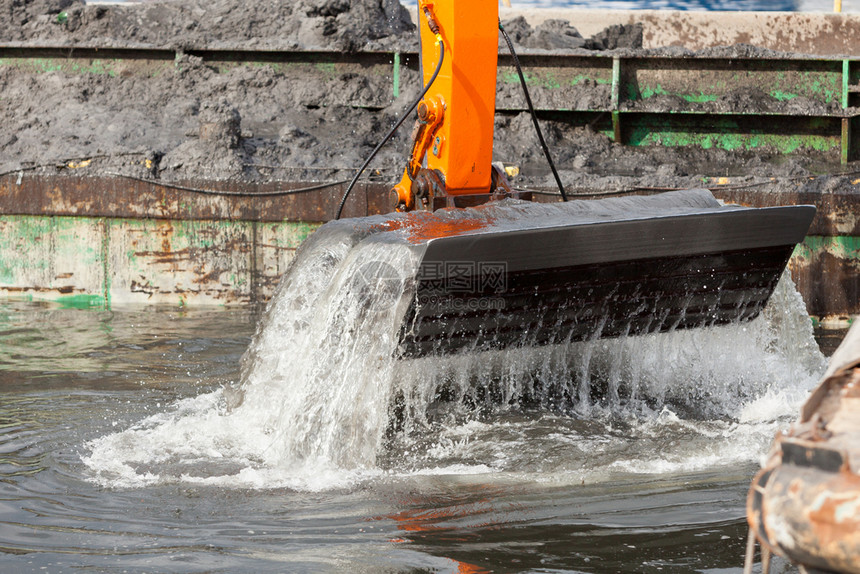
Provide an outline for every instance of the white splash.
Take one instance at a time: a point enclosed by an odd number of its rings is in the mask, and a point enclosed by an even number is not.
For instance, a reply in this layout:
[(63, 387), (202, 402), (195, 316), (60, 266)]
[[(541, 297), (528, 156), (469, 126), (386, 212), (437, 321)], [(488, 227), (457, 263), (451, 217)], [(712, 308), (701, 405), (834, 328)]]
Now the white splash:
[[(780, 417), (793, 413), (824, 368), (803, 304), (787, 275), (783, 277), (766, 311), (755, 321), (737, 325), (553, 346), (400, 361), (394, 359), (401, 319), (411, 298), (417, 257), (412, 246), (395, 231), (375, 232), (372, 218), (351, 234), (338, 225), (324, 227), (305, 243), (275, 295), (244, 358), (240, 389), (226, 389), (184, 401), (125, 430), (88, 443), (91, 454), (83, 459), (98, 483), (117, 488), (178, 481), (238, 487), (314, 490), (344, 487), (386, 473), (460, 473), (511, 472), (538, 475), (627, 472), (671, 472), (738, 460), (756, 460)], [(686, 445), (664, 449), (673, 436), (693, 438)]]

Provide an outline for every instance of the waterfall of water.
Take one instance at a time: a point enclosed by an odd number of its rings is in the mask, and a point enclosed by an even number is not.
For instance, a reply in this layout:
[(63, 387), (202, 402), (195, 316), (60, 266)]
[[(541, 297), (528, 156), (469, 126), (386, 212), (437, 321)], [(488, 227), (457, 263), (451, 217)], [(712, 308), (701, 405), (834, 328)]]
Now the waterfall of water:
[[(402, 318), (414, 292), (418, 251), (402, 230), (371, 217), (359, 223), (345, 221), (323, 227), (303, 245), (268, 308), (244, 360), (237, 394), (221, 391), (185, 401), (125, 431), (93, 441), (85, 461), (105, 485), (132, 485), (174, 480), (209, 481), (261, 486), (323, 487), (330, 483), (309, 478), (327, 473), (375, 473), (381, 468), (417, 468), (440, 432), (514, 413), (547, 412), (572, 419), (637, 417), (652, 422), (666, 419), (667, 408), (690, 419), (771, 420), (793, 408), (824, 367), (802, 303), (788, 276), (783, 277), (766, 311), (753, 322), (694, 330), (571, 343), (406, 360), (395, 359)], [(772, 396), (785, 397), (776, 408)]]

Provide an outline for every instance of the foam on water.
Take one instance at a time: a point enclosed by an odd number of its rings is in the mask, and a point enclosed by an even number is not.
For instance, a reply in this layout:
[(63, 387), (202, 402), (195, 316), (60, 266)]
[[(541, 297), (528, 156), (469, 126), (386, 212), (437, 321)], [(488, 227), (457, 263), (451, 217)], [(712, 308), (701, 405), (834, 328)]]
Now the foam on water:
[(413, 283), (418, 257), (404, 230), (384, 225), (382, 217), (326, 225), (302, 246), (271, 303), (243, 360), (241, 382), (231, 387), (183, 401), (123, 431), (92, 441), (84, 461), (98, 483), (117, 488), (178, 481), (239, 487), (315, 490), (346, 486), (382, 475), (491, 473), (541, 481), (595, 481), (621, 473), (666, 473), (755, 460), (770, 441), (779, 420), (793, 413), (824, 368), (802, 301), (786, 274), (764, 314), (751, 323), (653, 335), (403, 361), (394, 360), (401, 318), (414, 293)]

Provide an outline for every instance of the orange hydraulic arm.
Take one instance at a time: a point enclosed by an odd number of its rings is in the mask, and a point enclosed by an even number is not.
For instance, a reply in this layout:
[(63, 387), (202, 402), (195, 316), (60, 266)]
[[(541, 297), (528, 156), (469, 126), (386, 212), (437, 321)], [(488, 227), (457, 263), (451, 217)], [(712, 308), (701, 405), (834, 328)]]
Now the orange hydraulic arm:
[(444, 44), (444, 56), (439, 73), (423, 100), (418, 105), (418, 117), (411, 154), (402, 179), (393, 189), (397, 209), (403, 211), (459, 205), (454, 200), (459, 197), (474, 196), (473, 205), (510, 192), (503, 175), (492, 167), (493, 136), (498, 48), (498, 0), (419, 0), (419, 26), (423, 79), (425, 84), (430, 80), (440, 58), (440, 42)]

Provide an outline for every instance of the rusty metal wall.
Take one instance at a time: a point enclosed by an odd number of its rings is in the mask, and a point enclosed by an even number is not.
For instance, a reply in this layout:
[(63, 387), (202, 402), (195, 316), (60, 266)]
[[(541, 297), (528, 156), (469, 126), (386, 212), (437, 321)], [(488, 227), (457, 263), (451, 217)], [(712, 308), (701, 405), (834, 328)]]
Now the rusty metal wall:
[(798, 182), (796, 191), (772, 191), (765, 186), (748, 189), (735, 188), (730, 185), (712, 187), (713, 195), (727, 202), (757, 207), (806, 204), (815, 205), (818, 210), (806, 238), (796, 249), (789, 264), (793, 279), (806, 304), (807, 310), (815, 322), (825, 325), (843, 326), (854, 316), (860, 314), (860, 177), (845, 185), (824, 189), (820, 188), (806, 189)]
[[(265, 193), (302, 187), (301, 183), (258, 184), (181, 182), (181, 186), (163, 185), (114, 176), (90, 177), (71, 175), (42, 176), (22, 172), (0, 177), (0, 297), (49, 300), (75, 306), (112, 306), (130, 304), (207, 305), (243, 305), (268, 300), (297, 248), (320, 223), (333, 217), (343, 189), (338, 185), (309, 194), (272, 196)], [(379, 212), (386, 197), (379, 185), (359, 185), (345, 208), (347, 217)], [(196, 193), (193, 188), (217, 192), (240, 192), (244, 195), (216, 195)]]
[[(19, 173), (0, 178), (0, 298), (26, 298), (54, 300), (76, 305), (118, 305), (128, 303), (187, 305), (241, 305), (267, 300), (301, 242), (322, 222), (332, 219), (341, 193), (341, 186), (306, 194), (268, 197), (262, 193), (279, 189), (293, 189), (307, 185), (299, 182), (261, 184), (182, 182), (185, 186), (246, 193), (239, 196), (204, 195), (166, 185), (111, 176), (43, 175)], [(711, 187), (717, 197), (726, 201), (759, 207), (792, 204), (815, 204), (819, 211), (804, 242), (798, 246), (789, 265), (812, 319), (828, 324), (841, 321), (860, 313), (860, 192), (847, 185), (834, 190), (772, 191), (765, 187), (746, 188), (729, 185)], [(369, 184), (358, 187), (346, 206), (345, 215), (351, 217), (389, 212), (387, 185)], [(543, 201), (553, 201), (557, 198), (538, 196)]]
[[(271, 195), (279, 191), (288, 191), (315, 185), (314, 183), (288, 182), (247, 183), (232, 181), (184, 181), (169, 183), (158, 183), (119, 176), (35, 175), (22, 170), (0, 177), (0, 215), (38, 215), (91, 216), (115, 218), (152, 218), (193, 220), (198, 219), (264, 221), (323, 222), (334, 217), (345, 186), (338, 184), (314, 192), (291, 195)], [(356, 217), (389, 209), (388, 185), (359, 183), (344, 208), (343, 217)], [(244, 195), (219, 195), (218, 192), (239, 193)]]
[[(336, 206), (336, 198), (328, 202), (302, 195), (281, 197), (203, 195), (170, 187), (115, 177), (37, 176), (19, 172), (0, 179), (0, 297), (50, 300), (73, 306), (112, 306), (130, 304), (205, 305), (243, 305), (268, 300), (297, 247)], [(358, 193), (349, 208), (366, 212), (366, 193)], [(215, 191), (237, 191), (237, 186), (222, 182)], [(267, 191), (267, 186), (254, 186), (256, 190)]]
[(293, 258), (295, 250), (317, 225), (309, 223), (207, 220), (129, 219), (123, 218), (12, 215), (0, 217), (0, 297), (55, 301), (74, 307), (115, 306), (127, 304), (206, 305), (245, 305), (266, 300), (271, 297), (279, 279)]

